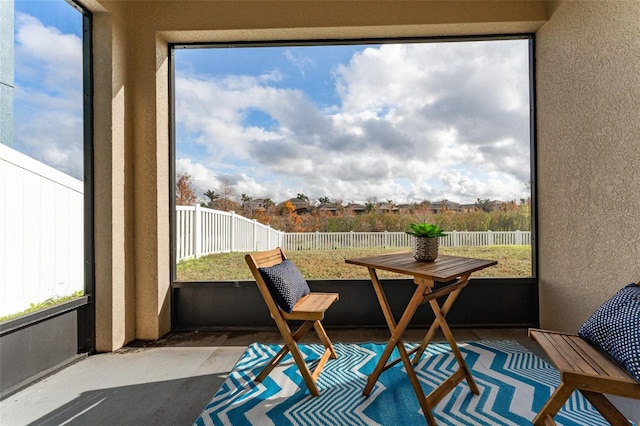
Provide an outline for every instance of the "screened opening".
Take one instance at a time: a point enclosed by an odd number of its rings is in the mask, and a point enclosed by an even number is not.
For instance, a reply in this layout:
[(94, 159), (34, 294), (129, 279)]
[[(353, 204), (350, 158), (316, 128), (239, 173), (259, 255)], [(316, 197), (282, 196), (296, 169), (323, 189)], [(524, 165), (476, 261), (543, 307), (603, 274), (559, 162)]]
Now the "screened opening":
[(88, 171), (85, 167), (86, 146), (90, 146), (90, 98), (84, 95), (89, 92), (88, 41), (84, 31), (90, 31), (90, 18), (72, 3), (63, 0), (41, 1), (0, 1), (0, 54), (1, 125), (0, 130), (0, 212), (2, 231), (0, 242), (0, 322), (78, 298), (85, 293), (85, 208), (85, 185)]
[(222, 281), (252, 279), (243, 259), (245, 253), (280, 246), (309, 279), (367, 278), (367, 271), (344, 263), (344, 259), (380, 253), (411, 250), (410, 224), (427, 222), (439, 225), (447, 235), (439, 239), (440, 253), (498, 260), (498, 265), (484, 270), (476, 276), (505, 277), (534, 277), (533, 212), (532, 38), (520, 37), (503, 39), (397, 40), (369, 40), (336, 44), (332, 42), (172, 46), (175, 171), (174, 253), (176, 281)]

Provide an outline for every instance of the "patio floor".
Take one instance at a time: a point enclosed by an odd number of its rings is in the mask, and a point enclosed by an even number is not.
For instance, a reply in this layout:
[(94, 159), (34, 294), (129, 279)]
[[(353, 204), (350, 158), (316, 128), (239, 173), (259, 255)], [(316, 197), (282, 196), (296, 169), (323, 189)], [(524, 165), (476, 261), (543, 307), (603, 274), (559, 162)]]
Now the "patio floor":
[[(160, 341), (151, 343), (136, 342), (116, 352), (83, 357), (76, 363), (0, 401), (0, 422), (3, 426), (36, 425), (191, 425), (222, 383), (248, 345), (253, 342), (281, 343), (276, 331), (236, 331), (231, 332), (206, 332), (172, 333)], [(453, 329), (457, 341), (490, 340), (515, 340), (544, 358), (536, 343), (528, 339), (526, 329)], [(388, 339), (389, 331), (378, 329), (329, 329), (328, 333), (334, 342), (383, 342)], [(637, 401), (612, 397), (613, 401), (627, 417), (640, 425), (640, 406)], [(404, 341), (420, 341), (425, 330), (409, 329)], [(434, 340), (443, 341), (442, 335)], [(315, 340), (310, 336), (305, 342)]]

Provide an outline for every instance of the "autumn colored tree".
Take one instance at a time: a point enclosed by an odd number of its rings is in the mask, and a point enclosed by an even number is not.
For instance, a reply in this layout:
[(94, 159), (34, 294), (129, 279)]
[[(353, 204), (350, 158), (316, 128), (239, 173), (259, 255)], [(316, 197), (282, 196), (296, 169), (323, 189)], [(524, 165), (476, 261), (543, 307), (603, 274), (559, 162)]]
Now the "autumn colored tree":
[(253, 211), (253, 218), (264, 225), (270, 225), (271, 223), (271, 219), (267, 214), (265, 210), (260, 209)]
[(177, 173), (176, 190), (176, 205), (192, 205), (197, 202), (197, 197), (192, 187), (193, 183), (193, 179), (189, 174), (185, 173)]
[(291, 202), (287, 200), (279, 206), (278, 211), (282, 219), (281, 227), (284, 232), (304, 232), (304, 228), (302, 225), (302, 221), (300, 217), (296, 212), (296, 208)]

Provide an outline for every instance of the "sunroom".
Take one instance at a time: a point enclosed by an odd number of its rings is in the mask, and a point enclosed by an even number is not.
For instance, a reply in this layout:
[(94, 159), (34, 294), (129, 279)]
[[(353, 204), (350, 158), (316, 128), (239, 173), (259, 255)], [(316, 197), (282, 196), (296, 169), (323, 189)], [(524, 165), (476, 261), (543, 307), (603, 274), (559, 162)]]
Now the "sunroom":
[[(183, 282), (175, 278), (175, 155), (172, 51), (177, 46), (305, 44), (409, 40), (492, 39), (525, 38), (531, 41), (531, 138), (532, 176), (531, 277), (473, 279), (451, 314), (451, 326), (482, 329), (539, 327), (573, 333), (598, 306), (625, 285), (640, 279), (640, 245), (633, 239), (640, 229), (635, 213), (640, 203), (636, 162), (640, 157), (638, 108), (640, 52), (637, 41), (640, 6), (635, 2), (545, 1), (123, 1), (75, 0), (86, 29), (84, 55), (86, 84), (84, 212), (84, 296), (58, 307), (2, 324), (2, 371), (11, 362), (23, 372), (3, 377), (3, 389), (17, 389), (51, 369), (76, 359), (77, 354), (115, 352), (135, 341), (157, 341), (176, 331), (262, 329), (271, 322), (253, 281)], [(338, 329), (386, 327), (367, 280), (344, 282), (326, 279), (311, 282), (312, 289), (340, 292), (342, 301), (325, 325)], [(44, 324), (69, 331), (54, 339)], [(412, 280), (401, 280), (397, 285), (410, 295)], [(44, 362), (19, 363), (30, 356)], [(430, 316), (418, 318), (428, 324)]]

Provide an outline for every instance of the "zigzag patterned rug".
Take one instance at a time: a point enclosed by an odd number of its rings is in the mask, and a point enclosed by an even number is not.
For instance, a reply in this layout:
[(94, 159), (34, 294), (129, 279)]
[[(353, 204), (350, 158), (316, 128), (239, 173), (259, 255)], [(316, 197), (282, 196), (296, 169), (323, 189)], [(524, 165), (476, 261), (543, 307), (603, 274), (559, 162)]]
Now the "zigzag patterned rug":
[[(333, 344), (339, 358), (328, 361), (317, 383), (321, 394), (317, 397), (310, 396), (290, 354), (261, 384), (252, 381), (279, 349), (278, 345), (265, 345), (254, 343), (248, 348), (226, 380), (196, 421), (195, 425), (414, 425), (427, 424), (401, 362), (383, 373), (368, 398), (361, 395), (368, 377), (384, 349), (384, 344), (376, 343), (354, 344)], [(432, 410), (439, 425), (528, 425), (559, 383), (558, 371), (515, 341), (482, 341), (458, 344), (480, 391), (478, 397), (470, 392), (465, 380), (461, 383)], [(457, 369), (457, 364), (447, 342), (430, 345), (415, 369), (427, 395)], [(559, 425), (605, 425), (609, 424), (579, 393), (575, 392), (555, 418)], [(320, 344), (301, 345), (302, 353), (319, 358), (324, 350)], [(391, 359), (398, 357), (396, 350)], [(407, 344), (408, 349), (416, 345)]]

